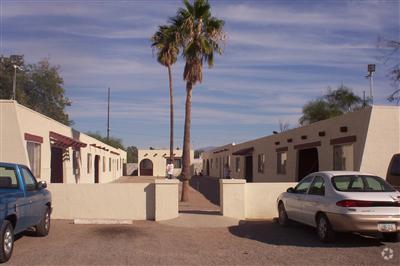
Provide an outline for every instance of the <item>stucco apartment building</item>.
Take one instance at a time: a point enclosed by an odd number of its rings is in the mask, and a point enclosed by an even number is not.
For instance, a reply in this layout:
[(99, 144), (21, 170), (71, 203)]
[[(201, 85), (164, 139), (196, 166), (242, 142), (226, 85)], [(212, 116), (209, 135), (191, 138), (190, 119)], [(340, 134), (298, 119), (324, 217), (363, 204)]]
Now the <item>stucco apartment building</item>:
[[(166, 177), (166, 169), (167, 161), (170, 155), (170, 150), (164, 149), (138, 149), (138, 160), (139, 164), (138, 169), (138, 176), (149, 176)], [(180, 176), (182, 169), (182, 150), (174, 150), (174, 176)], [(194, 156), (194, 151), (191, 149), (190, 154), (191, 168), (193, 168)]]
[(244, 178), (249, 182), (288, 182), (299, 181), (308, 174), (316, 171), (331, 170), (348, 170), (363, 171), (375, 174), (385, 178), (391, 167), (400, 169), (400, 165), (391, 164), (391, 161), (400, 163), (400, 107), (390, 106), (372, 106), (337, 117), (321, 121), (305, 126), (242, 143), (225, 145), (203, 153), (203, 174), (220, 178), (224, 177), (224, 166), (228, 164), (230, 171), (230, 176), (234, 178)]
[(52, 183), (108, 183), (122, 176), (123, 172), (123, 166), (126, 161), (126, 152), (120, 149), (116, 149), (98, 140), (77, 131), (54, 120), (30, 109), (11, 100), (0, 100), (0, 161), (5, 162), (18, 163), (26, 165), (30, 167), (34, 175), (40, 180)]

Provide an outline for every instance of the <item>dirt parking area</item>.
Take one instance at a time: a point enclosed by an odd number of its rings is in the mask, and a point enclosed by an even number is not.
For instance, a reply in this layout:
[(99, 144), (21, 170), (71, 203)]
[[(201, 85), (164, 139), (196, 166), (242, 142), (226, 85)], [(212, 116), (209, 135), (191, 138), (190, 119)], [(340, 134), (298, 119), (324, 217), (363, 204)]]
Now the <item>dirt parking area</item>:
[[(335, 243), (327, 244), (319, 242), (313, 229), (298, 224), (288, 228), (282, 228), (273, 221), (246, 221), (234, 226), (219, 228), (190, 228), (178, 227), (150, 221), (138, 221), (130, 225), (74, 225), (71, 221), (53, 220), (50, 236), (43, 238), (34, 237), (28, 232), (19, 236), (15, 244), (14, 254), (8, 264), (17, 265), (115, 265), (138, 264), (185, 265), (272, 265), (328, 265), (400, 265), (400, 243), (384, 243), (374, 238), (368, 238), (355, 235), (340, 235)], [(393, 258), (384, 261), (381, 253), (385, 248), (390, 248), (393, 252)]]

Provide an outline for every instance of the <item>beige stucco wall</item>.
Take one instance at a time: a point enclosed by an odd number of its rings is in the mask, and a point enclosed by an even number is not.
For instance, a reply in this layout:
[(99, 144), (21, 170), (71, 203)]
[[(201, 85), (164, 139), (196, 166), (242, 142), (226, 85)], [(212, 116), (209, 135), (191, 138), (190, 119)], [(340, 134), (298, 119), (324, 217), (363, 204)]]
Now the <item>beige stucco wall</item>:
[[(51, 145), (50, 143), (49, 132), (52, 131), (65, 136), (76, 139), (88, 145), (81, 149), (81, 159), (80, 178), (77, 179), (73, 172), (72, 153), (72, 148), (67, 149), (70, 159), (66, 159), (63, 163), (64, 183), (94, 183), (94, 161), (95, 155), (100, 155), (99, 174), (99, 183), (108, 183), (122, 176), (122, 163), (126, 162), (126, 152), (120, 149), (116, 149), (93, 138), (85, 134), (79, 132), (54, 120), (21, 105), (13, 101), (5, 100), (1, 100), (0, 103), (1, 116), (0, 161), (21, 163), (29, 166), (29, 163), (24, 134), (27, 133), (42, 137), (44, 142), (41, 145), (41, 173), (38, 179), (50, 182)], [(87, 155), (89, 152), (92, 156), (92, 161), (90, 173), (88, 173)], [(104, 172), (101, 164), (104, 156), (106, 163), (106, 169)], [(93, 147), (91, 144), (104, 147), (110, 151)], [(111, 170), (109, 168), (109, 158), (111, 158), (112, 165)]]
[(226, 144), (228, 145), (221, 146), (212, 150), (205, 152), (202, 157), (203, 159), (203, 175), (216, 177), (223, 178), (224, 172), (223, 170), (226, 163), (230, 166), (231, 172), (234, 167), (234, 160), (232, 154), (234, 148), (234, 144)]
[(281, 193), (286, 191), (290, 187), (294, 187), (297, 183), (289, 183), (249, 183), (245, 184), (245, 217), (248, 219), (260, 219), (273, 218), (278, 216), (276, 200)]
[(360, 170), (366, 172), (372, 173), (385, 178), (387, 173), (390, 162), (394, 154), (400, 153), (400, 108), (393, 106), (375, 106), (372, 111), (363, 156), (361, 163)]
[(49, 184), (48, 187), (52, 194), (52, 203), (53, 209), (52, 218), (57, 219), (101, 219), (105, 220), (109, 219), (120, 220), (164, 220), (174, 218), (178, 216), (178, 180), (158, 180), (154, 183), (131, 183), (91, 184)]
[[(139, 149), (138, 152), (138, 175), (140, 176), (141, 175), (140, 170), (140, 163), (142, 160), (147, 159), (151, 160), (153, 164), (153, 176), (161, 177), (165, 177), (166, 175), (166, 163), (167, 161), (166, 157), (169, 157), (170, 151), (165, 149), (159, 149), (151, 150)], [(175, 158), (177, 159), (182, 157), (182, 150), (174, 150)], [(181, 174), (181, 168), (175, 168), (174, 171), (174, 176), (177, 176)], [(192, 150), (191, 149), (190, 156), (191, 166), (194, 159), (194, 151)]]
[[(210, 167), (210, 176), (221, 178), (220, 162), (217, 166), (214, 162), (222, 160), (237, 151), (247, 148), (253, 147), (253, 182), (292, 182), (297, 180), (298, 170), (298, 153), (299, 149), (295, 149), (295, 145), (305, 144), (320, 141), (321, 145), (317, 146), (319, 161), (319, 170), (333, 170), (333, 145), (329, 142), (333, 139), (352, 136), (356, 136), (356, 140), (353, 144), (353, 169), (347, 169), (357, 171), (361, 170), (375, 173), (385, 178), (390, 159), (394, 154), (400, 152), (400, 121), (399, 117), (400, 107), (387, 107), (375, 106), (371, 108), (366, 108), (361, 110), (294, 129), (281, 133), (234, 145), (225, 145), (204, 153), (203, 157), (206, 162), (213, 160), (213, 168)], [(230, 156), (230, 166), (231, 176), (235, 178), (245, 178), (245, 156), (239, 156)], [(288, 148), (286, 174), (277, 174), (277, 152), (278, 148)], [(258, 172), (258, 154), (265, 154), (266, 160), (263, 174)], [(235, 159), (240, 157), (239, 172), (235, 171)], [(347, 127), (347, 132), (341, 132), (339, 127)], [(319, 131), (324, 131), (326, 136), (319, 136)], [(216, 151), (226, 149), (226, 152), (216, 153)], [(203, 173), (206, 173), (206, 163), (203, 167)], [(307, 139), (302, 139), (302, 136), (307, 136)], [(292, 142), (287, 141), (292, 138)]]
[(231, 180), (229, 179), (220, 179), (220, 198), (222, 215), (238, 219), (271, 219), (278, 216), (276, 208), (277, 204), (277, 199), (281, 192), (285, 192), (289, 187), (293, 187), (298, 183), (292, 183), (288, 182), (282, 183), (246, 183), (246, 181), (242, 179)]

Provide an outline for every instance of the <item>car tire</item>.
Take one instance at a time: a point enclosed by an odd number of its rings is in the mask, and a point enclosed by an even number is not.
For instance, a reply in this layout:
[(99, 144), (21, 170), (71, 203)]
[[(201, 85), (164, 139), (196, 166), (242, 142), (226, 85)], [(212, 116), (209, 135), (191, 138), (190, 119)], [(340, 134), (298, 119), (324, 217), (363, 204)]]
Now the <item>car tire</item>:
[(281, 201), (278, 206), (278, 223), (282, 226), (286, 227), (287, 226), (290, 224), (290, 220), (289, 219), (283, 203)]
[(320, 241), (324, 242), (328, 242), (333, 241), (335, 234), (329, 221), (326, 215), (323, 214), (319, 214), (317, 218), (317, 233), (320, 240)]
[(39, 224), (37, 225), (36, 226), (36, 235), (42, 237), (47, 236), (49, 232), (50, 228), (50, 208), (47, 208)]
[(382, 239), (386, 242), (397, 242), (399, 239), (399, 234), (397, 233), (382, 233)]
[(2, 263), (7, 262), (10, 258), (12, 254), (14, 245), (14, 230), (12, 225), (9, 220), (4, 220), (1, 226), (1, 231), (0, 229), (1, 235), (1, 242), (0, 259), (0, 263)]

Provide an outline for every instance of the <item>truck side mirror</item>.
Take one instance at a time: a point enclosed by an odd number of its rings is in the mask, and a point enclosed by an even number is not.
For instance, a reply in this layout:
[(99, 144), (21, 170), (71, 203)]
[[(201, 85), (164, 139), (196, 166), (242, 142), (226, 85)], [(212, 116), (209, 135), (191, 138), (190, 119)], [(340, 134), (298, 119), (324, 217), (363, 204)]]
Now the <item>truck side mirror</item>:
[(37, 183), (37, 187), (40, 191), (40, 189), (44, 189), (47, 188), (47, 183), (44, 181), (40, 181)]

